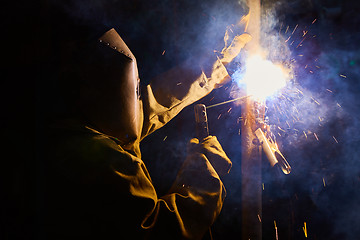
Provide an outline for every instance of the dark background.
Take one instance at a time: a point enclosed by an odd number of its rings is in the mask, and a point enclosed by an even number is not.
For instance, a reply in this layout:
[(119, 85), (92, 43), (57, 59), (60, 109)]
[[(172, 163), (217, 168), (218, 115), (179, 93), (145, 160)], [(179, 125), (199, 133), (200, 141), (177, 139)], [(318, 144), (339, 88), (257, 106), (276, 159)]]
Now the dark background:
[[(268, 101), (270, 123), (282, 151), (293, 169), (289, 176), (278, 176), (263, 159), (263, 239), (275, 239), (274, 220), (277, 226), (279, 239), (306, 239), (302, 228), (306, 222), (309, 239), (356, 239), (359, 234), (360, 167), (359, 158), (359, 82), (360, 52), (358, 45), (360, 38), (359, 1), (332, 1), (312, 0), (262, 1), (264, 15), (274, 14), (270, 30), (264, 33), (264, 44), (270, 36), (292, 37), (287, 46), (296, 79), (295, 87), (304, 93), (297, 99), (293, 93), (288, 94), (290, 100), (275, 98)], [(42, 128), (64, 107), (58, 99), (56, 68), (61, 39), (76, 32), (58, 19), (55, 9), (65, 6), (69, 1), (60, 1), (56, 4), (48, 0), (35, 3), (16, 2), (4, 9), (2, 55), (6, 66), (2, 73), (3, 131), (4, 141), (11, 144), (3, 154), (2, 183), (5, 194), (1, 194), (0, 239), (34, 239), (41, 232), (36, 223), (37, 205), (41, 204), (36, 191), (38, 183), (37, 172), (41, 169), (42, 153)], [(245, 4), (232, 0), (217, 1), (163, 0), (146, 1), (142, 0), (114, 1), (79, 1), (76, 7), (72, 8), (68, 23), (75, 21), (89, 22), (99, 30), (108, 27), (115, 27), (137, 58), (142, 83), (146, 84), (151, 78), (182, 62), (189, 57), (216, 49), (221, 50), (226, 27), (237, 22), (248, 10)], [(227, 189), (227, 197), (221, 214), (212, 229), (215, 239), (238, 239), (241, 235), (240, 128), (240, 107), (235, 104), (227, 104), (208, 110), (210, 132), (217, 137), (233, 162), (233, 170), (223, 180)], [(144, 140), (142, 144), (143, 159), (147, 166), (160, 195), (165, 193), (170, 186), (185, 156), (186, 143), (194, 134), (193, 109), (191, 105), (167, 125)], [(208, 105), (230, 99), (236, 89), (236, 84), (232, 82), (210, 94), (200, 101)], [(291, 106), (296, 106), (299, 112), (297, 121), (292, 121)], [(284, 111), (275, 111), (274, 103), (278, 104)], [(236, 72), (236, 64), (229, 69), (230, 73)], [(307, 30), (308, 37), (298, 46)], [(297, 24), (296, 31), (290, 35)], [(272, 52), (278, 51), (273, 47)]]

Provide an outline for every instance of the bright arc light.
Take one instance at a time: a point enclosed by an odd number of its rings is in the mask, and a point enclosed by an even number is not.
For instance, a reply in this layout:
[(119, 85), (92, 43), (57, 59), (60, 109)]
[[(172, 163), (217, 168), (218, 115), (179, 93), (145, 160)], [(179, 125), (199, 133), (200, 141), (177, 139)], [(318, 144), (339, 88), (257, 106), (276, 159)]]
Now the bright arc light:
[(251, 95), (255, 98), (259, 100), (264, 100), (285, 86), (287, 77), (285, 73), (282, 69), (280, 65), (274, 65), (271, 61), (264, 59), (259, 55), (255, 55), (248, 58), (246, 62), (246, 69), (244, 77), (242, 81), (246, 84), (247, 90), (247, 94)]

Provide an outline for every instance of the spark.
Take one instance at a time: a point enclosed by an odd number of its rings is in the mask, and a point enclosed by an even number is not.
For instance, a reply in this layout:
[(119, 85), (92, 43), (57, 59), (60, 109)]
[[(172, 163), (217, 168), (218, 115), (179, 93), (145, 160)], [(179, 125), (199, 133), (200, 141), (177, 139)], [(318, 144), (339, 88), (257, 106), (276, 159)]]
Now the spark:
[(316, 133), (313, 133), (317, 141), (319, 141), (319, 139)]
[(315, 18), (312, 23), (313, 24), (318, 20)]
[(262, 188), (264, 192), (264, 183), (262, 183)]
[(165, 49), (162, 53), (162, 55), (164, 55), (166, 50)]
[(298, 48), (303, 42), (306, 38), (306, 35), (297, 46), (296, 48)]
[(338, 103), (337, 102), (337, 106), (341, 108), (341, 105)]
[(326, 187), (326, 185), (324, 177), (322, 178), (323, 184), (323, 186)]
[(291, 36), (291, 35), (285, 40), (285, 44), (286, 43), (290, 40)]
[[(276, 65), (270, 61), (263, 58), (259, 55), (255, 55), (250, 57), (246, 62), (246, 71), (244, 76), (241, 81), (245, 83), (247, 87), (248, 94), (252, 95), (255, 99), (260, 100), (264, 100), (285, 86), (288, 78), (284, 68), (280, 65)], [(261, 69), (261, 71), (258, 70)]]
[(275, 219), (274, 222), (275, 232), (276, 240), (278, 240), (278, 232), (276, 224), (276, 223)]
[(261, 216), (258, 214), (257, 216), (259, 220), (260, 224), (261, 222)]
[(307, 234), (308, 236), (307, 231), (306, 222), (304, 222), (304, 226), (302, 228), (304, 232), (306, 238), (307, 238)]
[(296, 30), (298, 26), (298, 24), (297, 24), (294, 29), (291, 35), (293, 35)]
[(326, 89), (328, 92), (333, 93), (330, 89)]
[(283, 132), (287, 132), (286, 131), (282, 129), (282, 128), (278, 126), (278, 129)]
[(338, 143), (337, 138), (336, 140), (335, 136), (332, 136), (336, 143)]
[(281, 23), (279, 31), (279, 35), (280, 35), (283, 25), (283, 23)]
[(346, 75), (341, 74), (338, 76), (345, 78), (347, 78)]
[(303, 131), (305, 137), (307, 140), (307, 133), (306, 135), (305, 131)]
[(166, 140), (168, 136), (165, 136), (163, 140), (164, 142)]
[(181, 82), (178, 82), (177, 85), (178, 86), (182, 84)]
[(320, 103), (312, 97), (310, 98), (318, 105), (320, 105)]

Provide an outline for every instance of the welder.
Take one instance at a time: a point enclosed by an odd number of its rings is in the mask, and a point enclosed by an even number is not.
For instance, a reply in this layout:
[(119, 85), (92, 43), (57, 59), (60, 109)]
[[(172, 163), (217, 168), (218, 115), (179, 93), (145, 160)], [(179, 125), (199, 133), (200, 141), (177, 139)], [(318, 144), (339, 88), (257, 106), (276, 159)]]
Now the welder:
[(226, 193), (220, 177), (228, 173), (231, 163), (215, 136), (210, 136), (201, 141), (195, 138), (189, 141), (187, 156), (171, 188), (165, 196), (158, 196), (151, 179), (151, 175), (142, 160), (139, 145), (146, 136), (163, 126), (174, 117), (185, 107), (200, 99), (222, 84), (229, 77), (225, 65), (233, 60), (251, 37), (245, 33), (236, 37), (231, 45), (220, 55), (212, 54), (202, 58), (191, 59), (153, 79), (147, 86), (141, 87), (136, 58), (115, 29), (109, 29), (97, 36), (89, 39), (78, 46), (68, 63), (66, 71), (72, 73), (80, 82), (76, 100), (73, 104), (75, 110), (73, 116), (52, 124), (48, 133), (49, 150), (46, 160), (45, 192), (43, 212), (43, 228), (46, 239), (201, 239), (220, 213)]

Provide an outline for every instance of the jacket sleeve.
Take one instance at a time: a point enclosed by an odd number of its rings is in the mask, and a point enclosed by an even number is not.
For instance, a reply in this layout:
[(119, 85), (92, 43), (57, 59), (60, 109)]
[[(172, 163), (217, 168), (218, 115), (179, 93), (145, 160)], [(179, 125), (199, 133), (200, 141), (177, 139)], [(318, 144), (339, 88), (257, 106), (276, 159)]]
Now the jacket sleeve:
[(51, 151), (52, 160), (47, 170), (47, 186), (45, 229), (50, 239), (72, 239), (76, 237), (80, 239), (114, 239), (129, 236), (133, 239), (199, 239), (211, 225), (221, 209), (225, 191), (222, 183), (206, 157), (202, 153), (190, 154), (169, 193), (162, 197), (158, 197), (148, 172), (142, 160), (124, 150), (112, 140), (102, 134), (84, 133), (65, 139)]
[(173, 239), (175, 236), (167, 235), (162, 235), (169, 219), (174, 219), (175, 227), (179, 233), (179, 239), (201, 239), (205, 233), (213, 223), (219, 214), (221, 210), (226, 193), (222, 182), (214, 169), (204, 154), (194, 153), (188, 156), (173, 185), (168, 194), (160, 198), (159, 203), (167, 207), (159, 210), (156, 223), (152, 230), (152, 234), (155, 238), (166, 239)]
[[(123, 168), (118, 169), (114, 167), (114, 171), (119, 182), (127, 181), (130, 195), (124, 200), (130, 203), (124, 206), (122, 212), (127, 212), (130, 214), (124, 218), (130, 220), (132, 215), (138, 213), (139, 222), (134, 222), (132, 226), (137, 226), (136, 232), (142, 235), (140, 238), (153, 239), (201, 239), (205, 233), (213, 223), (221, 210), (225, 196), (225, 189), (219, 177), (209, 162), (203, 154), (193, 154), (188, 157), (174, 184), (169, 193), (162, 197), (158, 197), (152, 184), (148, 176), (146, 168), (142, 162), (136, 160), (139, 169), (133, 172), (137, 175), (130, 176), (123, 173)], [(133, 228), (126, 222), (121, 229), (125, 231)], [(129, 232), (129, 236), (133, 233)]]
[(213, 90), (215, 86), (229, 76), (226, 69), (219, 59), (215, 55), (201, 58), (191, 59), (185, 62), (181, 65), (170, 70), (160, 75), (151, 81), (149, 85), (147, 85), (142, 94), (143, 105), (144, 109), (144, 121), (142, 133), (142, 138), (143, 138), (165, 124), (178, 114), (183, 108), (191, 104), (205, 96)]
[[(129, 204), (126, 208), (133, 209), (132, 215), (136, 212), (142, 213), (139, 219), (142, 221), (134, 224), (138, 226), (137, 233), (143, 233), (143, 237), (150, 239), (201, 239), (205, 233), (213, 223), (221, 210), (225, 196), (225, 189), (219, 177), (205, 155), (199, 153), (195, 153), (188, 156), (173, 185), (168, 194), (162, 197), (158, 197), (150, 179), (145, 166), (142, 161), (138, 159), (134, 159), (138, 169), (134, 171), (135, 175), (131, 176), (124, 174), (124, 167), (118, 168), (113, 165), (113, 170), (118, 178), (118, 182), (122, 182), (126, 181), (130, 190), (130, 195), (131, 203), (138, 203), (138, 205)], [(153, 205), (143, 204), (152, 202)], [(123, 230), (130, 228), (127, 227)]]
[[(142, 160), (118, 148), (114, 145), (109, 156), (111, 160), (110, 165), (111, 174), (106, 174), (113, 176), (108, 183), (114, 186), (114, 191), (106, 191), (110, 194), (114, 192), (113, 196), (105, 194), (102, 196), (107, 198), (109, 203), (112, 202), (106, 214), (106, 218), (110, 221), (113, 215), (113, 222), (106, 227), (111, 227), (112, 231), (119, 231), (120, 226), (122, 233), (130, 236), (139, 235), (140, 238), (155, 239), (201, 239), (218, 215), (220, 213), (225, 195), (225, 189), (218, 175), (204, 154), (196, 152), (188, 156), (183, 165), (169, 193), (162, 197), (158, 197), (146, 168)], [(115, 225), (120, 222), (119, 227)]]

